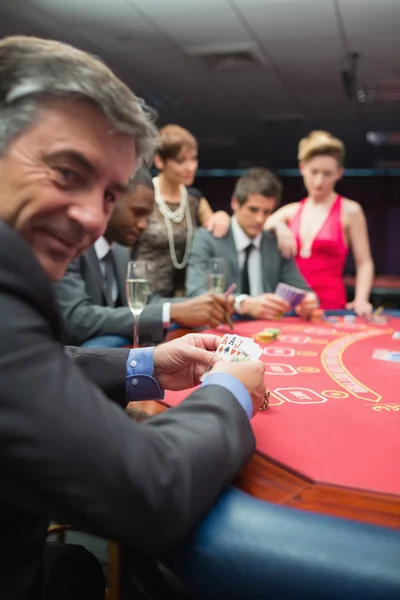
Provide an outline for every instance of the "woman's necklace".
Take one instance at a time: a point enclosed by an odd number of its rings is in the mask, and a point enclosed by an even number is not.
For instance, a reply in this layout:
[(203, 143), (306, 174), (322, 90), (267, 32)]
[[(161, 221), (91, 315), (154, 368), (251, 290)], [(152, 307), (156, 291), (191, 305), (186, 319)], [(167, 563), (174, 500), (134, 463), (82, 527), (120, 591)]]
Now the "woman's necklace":
[[(177, 210), (171, 210), (168, 206), (160, 192), (158, 177), (154, 177), (153, 181), (155, 192), (155, 200), (161, 214), (163, 215), (166, 226), (171, 260), (174, 267), (178, 270), (185, 268), (188, 262), (192, 242), (193, 232), (193, 227), (188, 199), (188, 195), (186, 187), (182, 183), (179, 187), (180, 195), (180, 202)], [(180, 224), (185, 217), (187, 229), (185, 251), (181, 262), (177, 260), (174, 234), (171, 221)]]

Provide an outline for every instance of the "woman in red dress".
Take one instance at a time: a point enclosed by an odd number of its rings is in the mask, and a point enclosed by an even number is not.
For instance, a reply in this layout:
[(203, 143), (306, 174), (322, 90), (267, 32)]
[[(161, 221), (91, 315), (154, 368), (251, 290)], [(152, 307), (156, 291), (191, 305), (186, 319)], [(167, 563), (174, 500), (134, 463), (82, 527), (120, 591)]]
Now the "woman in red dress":
[[(275, 231), (282, 254), (287, 257), (295, 257), (298, 267), (310, 286), (319, 297), (321, 309), (353, 309), (360, 317), (369, 314), (372, 309), (369, 299), (374, 273), (374, 266), (371, 256), (366, 220), (361, 206), (356, 202), (338, 195), (335, 189), (336, 182), (342, 177), (345, 151), (343, 143), (329, 133), (322, 131), (314, 131), (300, 141), (298, 151), (299, 164), (308, 196), (300, 202), (288, 204), (282, 207), (267, 220), (266, 228)], [(350, 245), (354, 256), (356, 268), (355, 299), (346, 305), (346, 294), (343, 279), (343, 272)]]

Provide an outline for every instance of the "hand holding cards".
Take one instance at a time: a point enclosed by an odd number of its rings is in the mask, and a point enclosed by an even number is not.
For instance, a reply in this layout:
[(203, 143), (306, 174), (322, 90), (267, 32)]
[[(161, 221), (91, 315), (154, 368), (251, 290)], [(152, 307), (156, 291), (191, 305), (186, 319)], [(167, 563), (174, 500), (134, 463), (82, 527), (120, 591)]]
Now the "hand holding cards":
[(216, 351), (216, 355), (222, 356), (222, 359), (231, 362), (246, 362), (250, 360), (258, 360), (262, 353), (261, 347), (251, 338), (242, 337), (237, 335), (225, 335), (223, 338)]
[(290, 306), (294, 310), (302, 301), (308, 292), (306, 291), (284, 283), (279, 283), (276, 289), (275, 294), (285, 300)]
[(269, 390), (265, 390), (264, 375), (265, 368), (263, 363), (259, 359), (262, 353), (260, 346), (251, 338), (247, 338), (236, 335), (225, 335), (219, 345), (216, 351), (216, 355), (220, 357), (219, 361), (215, 364), (211, 371), (206, 372), (200, 380), (204, 380), (210, 373), (220, 372), (224, 372), (233, 376), (239, 380), (246, 387), (249, 392), (253, 402), (253, 406), (255, 410), (264, 410), (268, 408)]

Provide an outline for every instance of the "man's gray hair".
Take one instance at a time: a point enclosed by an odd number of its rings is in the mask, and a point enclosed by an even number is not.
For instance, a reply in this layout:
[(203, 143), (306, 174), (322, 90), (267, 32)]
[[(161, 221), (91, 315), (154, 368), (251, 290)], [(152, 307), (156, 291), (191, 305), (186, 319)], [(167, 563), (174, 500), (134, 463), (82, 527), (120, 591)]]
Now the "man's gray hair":
[(37, 111), (42, 101), (53, 97), (83, 99), (94, 103), (103, 113), (116, 131), (133, 137), (136, 143), (137, 165), (141, 164), (142, 160), (151, 160), (155, 151), (157, 138), (157, 130), (154, 124), (154, 114), (101, 60), (87, 53), (66, 44), (55, 41), (23, 36), (11, 36), (0, 41), (0, 154), (4, 152), (11, 141), (35, 121)]

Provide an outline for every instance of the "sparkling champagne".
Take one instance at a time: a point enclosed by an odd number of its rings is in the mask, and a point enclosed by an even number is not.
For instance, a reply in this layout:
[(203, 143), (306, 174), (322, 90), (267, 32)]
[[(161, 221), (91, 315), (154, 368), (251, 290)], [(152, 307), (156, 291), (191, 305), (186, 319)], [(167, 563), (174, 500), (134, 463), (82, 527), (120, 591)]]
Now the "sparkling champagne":
[(209, 291), (213, 292), (214, 293), (223, 294), (225, 290), (225, 276), (224, 274), (214, 273), (210, 273), (209, 278)]
[(146, 304), (148, 295), (148, 281), (145, 279), (126, 279), (126, 288), (127, 298), (130, 310), (134, 313), (140, 313), (143, 309)]

